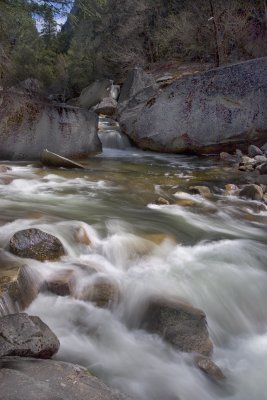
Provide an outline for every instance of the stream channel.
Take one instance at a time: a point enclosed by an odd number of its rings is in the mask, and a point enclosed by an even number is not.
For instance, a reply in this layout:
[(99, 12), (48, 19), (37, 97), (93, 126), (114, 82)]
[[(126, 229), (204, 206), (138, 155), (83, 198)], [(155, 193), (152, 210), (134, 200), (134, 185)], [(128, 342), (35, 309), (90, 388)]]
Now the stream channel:
[[(89, 302), (68, 296), (62, 297), (46, 292), (40, 293), (26, 311), (32, 315), (38, 315), (57, 335), (61, 344), (56, 359), (83, 365), (108, 384), (139, 400), (214, 400), (221, 399), (244, 400), (267, 400), (267, 241), (266, 230), (267, 214), (256, 201), (247, 201), (224, 193), (224, 184), (239, 183), (242, 174), (214, 158), (150, 153), (128, 146), (125, 150), (105, 147), (102, 154), (85, 161), (87, 170), (45, 169), (33, 163), (9, 163), (13, 170), (3, 175), (10, 178), (9, 184), (0, 184), (0, 247), (7, 247), (10, 237), (17, 231), (31, 227), (37, 227), (58, 237), (64, 245), (67, 255), (57, 262), (41, 262), (26, 259), (26, 263), (46, 278), (55, 271), (72, 270), (76, 273), (76, 292), (81, 292), (96, 275), (110, 279), (119, 288), (119, 298), (111, 308), (100, 308)], [(225, 374), (226, 380), (221, 384), (214, 383), (196, 367), (190, 354), (177, 352), (157, 336), (140, 329), (138, 325), (140, 313), (147, 299), (152, 295), (169, 297), (176, 296), (203, 310), (207, 317), (209, 333), (214, 344), (213, 359)], [(192, 185), (207, 185), (214, 195), (208, 199), (187, 193)], [(73, 232), (80, 226), (90, 239), (90, 245), (74, 241)], [(157, 204), (157, 198), (176, 198), (174, 204)], [(128, 143), (118, 144), (113, 137), (106, 145), (110, 147), (125, 147)], [(92, 268), (97, 271), (92, 278)]]

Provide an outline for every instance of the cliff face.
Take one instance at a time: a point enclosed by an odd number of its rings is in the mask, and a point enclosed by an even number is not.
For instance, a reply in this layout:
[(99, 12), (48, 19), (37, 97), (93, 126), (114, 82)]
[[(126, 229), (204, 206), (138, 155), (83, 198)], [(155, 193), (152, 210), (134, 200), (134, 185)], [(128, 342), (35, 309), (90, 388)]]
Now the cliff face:
[(83, 109), (62, 105), (56, 105), (39, 101), (34, 99), (29, 96), (10, 92), (4, 92), (0, 97), (0, 159), (5, 160), (39, 160), (44, 148), (70, 158), (80, 158), (101, 152), (101, 144), (97, 134), (97, 124), (98, 120), (96, 114)]

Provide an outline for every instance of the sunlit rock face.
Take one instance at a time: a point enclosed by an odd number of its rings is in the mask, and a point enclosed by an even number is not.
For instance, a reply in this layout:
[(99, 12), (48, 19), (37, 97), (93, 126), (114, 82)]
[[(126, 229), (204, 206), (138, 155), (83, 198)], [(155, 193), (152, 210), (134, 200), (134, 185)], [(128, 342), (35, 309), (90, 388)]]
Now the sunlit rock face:
[(156, 91), (151, 87), (147, 87), (136, 94), (119, 108), (119, 120), (122, 129), (140, 148), (163, 152), (184, 153), (217, 153), (226, 149), (230, 151), (243, 146), (247, 147), (248, 143), (265, 144), (267, 137), (267, 114), (266, 110), (267, 92), (267, 57), (215, 69), (202, 73), (198, 73), (178, 79), (171, 84)]
[(98, 118), (95, 113), (75, 107), (58, 104), (49, 103), (34, 99), (29, 96), (12, 92), (2, 93), (0, 104), (0, 159), (21, 160), (39, 160), (44, 148), (70, 158), (81, 158), (101, 152), (102, 148), (101, 143), (97, 135), (97, 128)]

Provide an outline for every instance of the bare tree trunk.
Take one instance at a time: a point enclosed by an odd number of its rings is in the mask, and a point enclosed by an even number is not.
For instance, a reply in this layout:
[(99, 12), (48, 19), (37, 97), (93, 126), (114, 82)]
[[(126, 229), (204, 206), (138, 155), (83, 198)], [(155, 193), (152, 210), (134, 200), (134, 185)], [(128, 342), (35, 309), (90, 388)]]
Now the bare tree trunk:
[(214, 56), (215, 60), (215, 66), (219, 68), (220, 62), (219, 46), (218, 41), (218, 27), (217, 27), (215, 15), (214, 10), (213, 0), (209, 0), (211, 15), (214, 31), (214, 44), (215, 52)]

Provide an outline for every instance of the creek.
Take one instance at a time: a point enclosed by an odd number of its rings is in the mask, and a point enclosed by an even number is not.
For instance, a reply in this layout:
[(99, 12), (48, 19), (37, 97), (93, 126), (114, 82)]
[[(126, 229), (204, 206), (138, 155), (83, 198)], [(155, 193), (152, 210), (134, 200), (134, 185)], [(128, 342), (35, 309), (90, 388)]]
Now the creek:
[[(119, 302), (109, 309), (98, 308), (91, 303), (68, 296), (62, 297), (46, 292), (40, 293), (27, 310), (28, 314), (40, 316), (58, 336), (61, 346), (55, 358), (85, 366), (107, 383), (136, 399), (145, 400), (214, 400), (220, 399), (243, 400), (267, 400), (267, 238), (266, 233), (267, 211), (261, 209), (258, 202), (243, 200), (224, 193), (224, 184), (240, 182), (240, 174), (214, 158), (150, 153), (131, 147), (110, 128), (114, 140), (106, 141), (106, 146), (119, 148), (104, 148), (103, 154), (86, 160), (87, 170), (44, 169), (35, 164), (11, 163), (12, 171), (1, 175), (10, 178), (10, 182), (0, 185), (0, 247), (6, 247), (12, 234), (24, 228), (37, 227), (58, 237), (64, 245), (67, 255), (57, 262), (24, 261), (46, 278), (55, 271), (74, 270), (77, 276), (76, 291), (80, 291), (93, 279), (90, 272), (93, 267), (99, 276), (106, 277), (115, 282), (120, 292)], [(140, 329), (138, 325), (142, 307), (151, 295), (176, 296), (203, 310), (207, 316), (209, 333), (214, 344), (213, 359), (228, 378), (220, 385), (210, 380), (195, 366), (191, 355), (177, 352), (157, 336)], [(213, 196), (209, 199), (187, 193), (191, 185), (205, 185), (211, 188)], [(73, 230), (81, 226), (91, 240), (90, 245), (74, 242)], [(159, 197), (175, 196), (177, 203), (169, 205), (156, 204)]]

